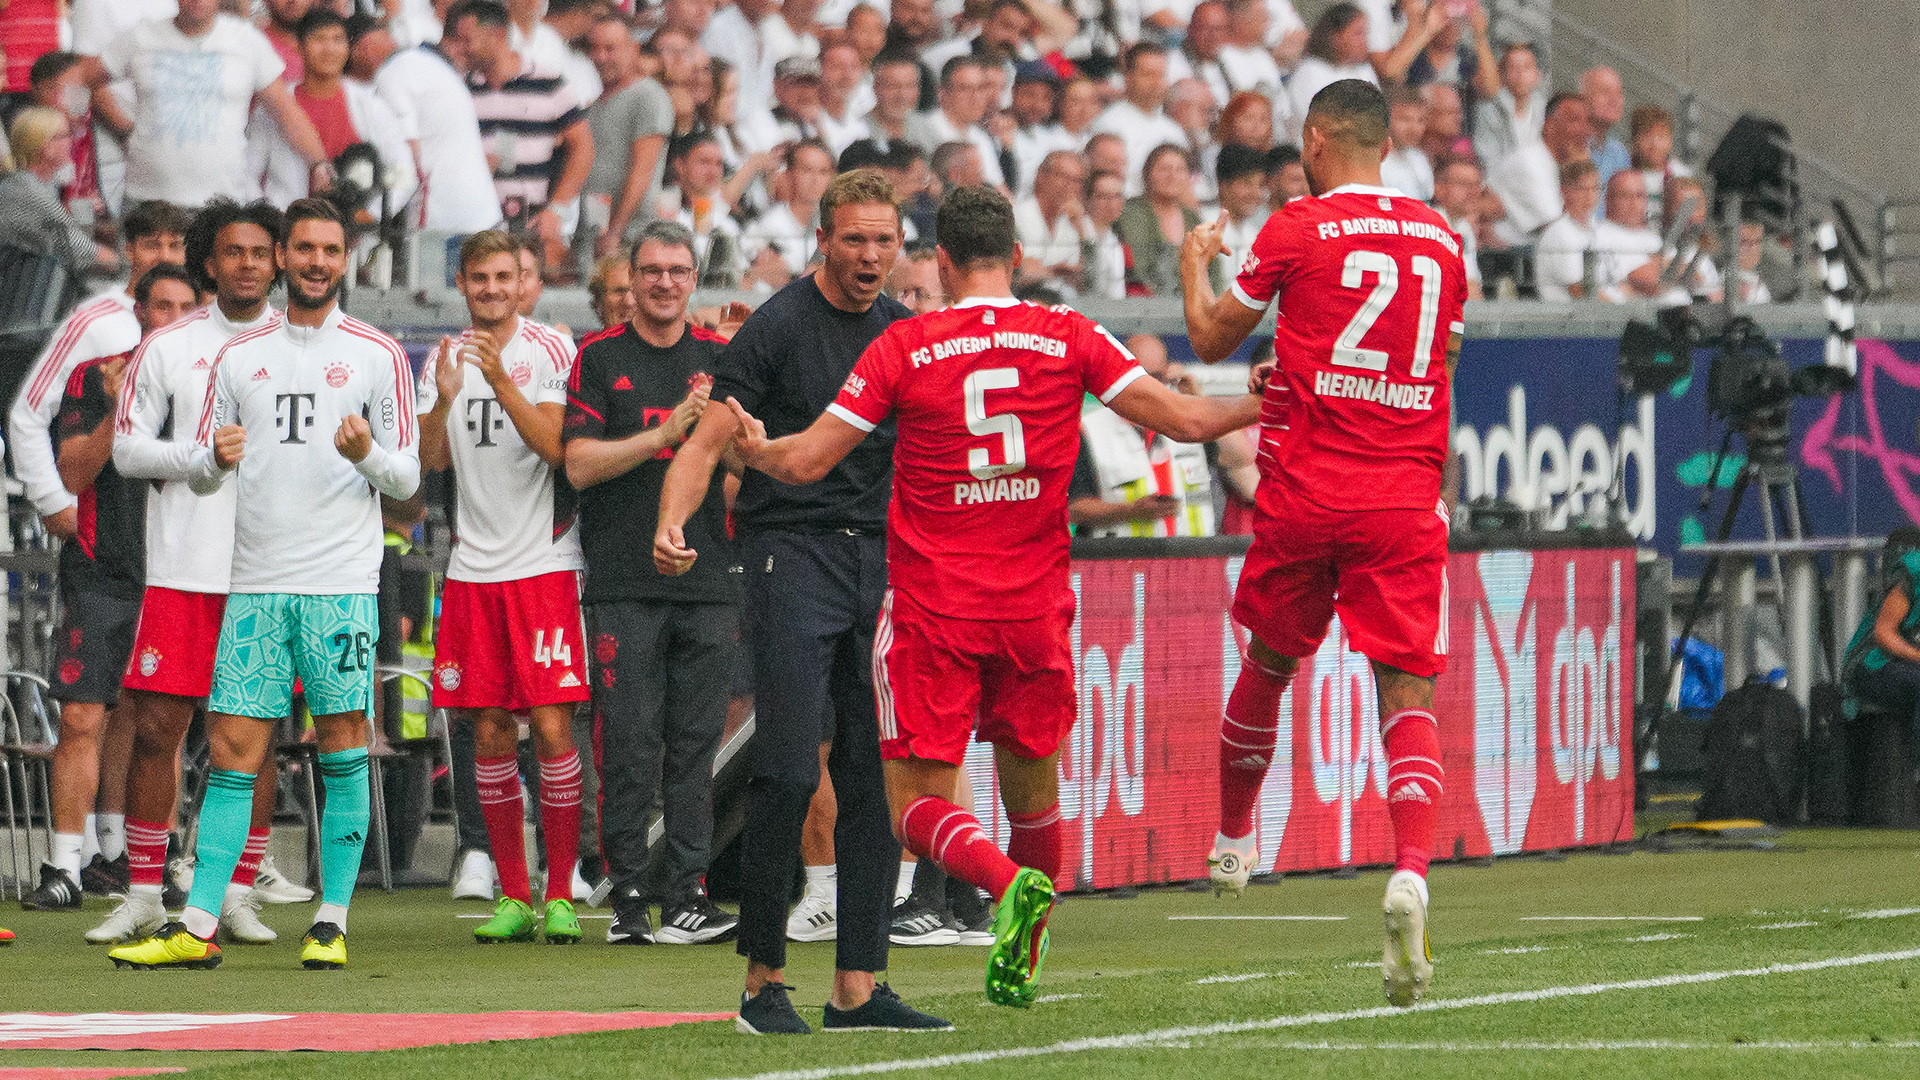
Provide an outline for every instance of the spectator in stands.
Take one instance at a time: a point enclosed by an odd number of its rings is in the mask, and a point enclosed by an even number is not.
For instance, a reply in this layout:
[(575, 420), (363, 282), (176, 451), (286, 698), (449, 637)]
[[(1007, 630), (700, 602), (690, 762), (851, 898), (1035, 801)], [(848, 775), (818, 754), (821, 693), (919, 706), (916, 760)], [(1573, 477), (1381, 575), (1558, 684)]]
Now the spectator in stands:
[[(1125, 146), (1128, 195), (1137, 196), (1144, 192), (1145, 165), (1150, 154), (1163, 145), (1186, 146), (1186, 132), (1164, 110), (1167, 93), (1167, 50), (1157, 45), (1143, 42), (1128, 48), (1123, 61), (1123, 97), (1109, 105), (1092, 127), (1096, 133), (1116, 135)], [(1095, 169), (1102, 168), (1106, 163), (1095, 160)]]
[(1045, 282), (1052, 285), (1064, 297), (1074, 297), (1085, 283), (1082, 261), (1082, 244), (1093, 232), (1081, 200), (1089, 172), (1084, 157), (1073, 150), (1055, 150), (1042, 161), (1034, 178), (1032, 194), (1013, 203), (1014, 220), (1023, 252), (1019, 273), (1021, 283)]
[(523, 318), (534, 319), (536, 310), (543, 295), (545, 282), (545, 265), (543, 257), (543, 246), (536, 238), (524, 233), (512, 234), (516, 247), (516, 256), (519, 272), (518, 280), (519, 296), (517, 311)]
[(958, 187), (985, 184), (984, 169), (978, 149), (970, 144), (963, 142), (948, 142), (936, 148), (930, 163), (931, 169), (942, 193)]
[(792, 56), (779, 61), (775, 69), (773, 119), (777, 125), (779, 142), (784, 144), (821, 137), (818, 123), (820, 112), (820, 73), (817, 58)]
[(94, 243), (90, 232), (75, 219), (60, 198), (60, 187), (73, 177), (72, 142), (66, 116), (57, 110), (31, 106), (19, 112), (8, 131), (14, 168), (0, 179), (0, 243), (63, 260), (71, 271), (85, 272), (99, 265), (111, 266), (116, 260), (112, 252)]
[(1499, 69), (1501, 90), (1490, 99), (1478, 102), (1475, 108), (1473, 135), (1476, 152), (1491, 171), (1496, 171), (1502, 161), (1522, 147), (1537, 141), (1542, 132), (1549, 104), (1541, 87), (1542, 78), (1534, 48), (1525, 42), (1507, 45), (1501, 55)]
[(1765, 227), (1757, 221), (1741, 221), (1739, 229), (1735, 282), (1735, 295), (1729, 298), (1745, 304), (1766, 304), (1772, 301), (1771, 292), (1759, 273), (1765, 238)]
[[(1069, 488), (1069, 520), (1080, 536), (1213, 536), (1215, 527), (1212, 486), (1205, 445), (1177, 444), (1161, 435), (1138, 428), (1104, 406), (1082, 414), (1082, 447)], [(1169, 363), (1164, 342), (1145, 334), (1129, 337), (1127, 345), (1148, 374), (1185, 393), (1196, 392), (1177, 366)]]
[(1396, 189), (1423, 201), (1432, 199), (1434, 178), (1431, 162), (1421, 147), (1425, 139), (1428, 107), (1421, 90), (1405, 85), (1391, 87), (1387, 94), (1390, 110), (1391, 149), (1380, 166), (1383, 186)]
[[(591, 62), (571, 47), (570, 40), (584, 34), (592, 18), (591, 0), (504, 0), (510, 19), (508, 39), (510, 45), (535, 72), (559, 76), (577, 101), (583, 103), (595, 101), (604, 89)], [(554, 19), (570, 28), (564, 33), (554, 25)]]
[(1056, 112), (1056, 122), (1065, 148), (1084, 150), (1095, 133), (1095, 127), (1103, 107), (1099, 86), (1091, 80), (1083, 76), (1069, 80), (1061, 87)]
[(543, 243), (542, 263), (549, 268), (563, 261), (578, 218), (578, 198), (593, 164), (594, 147), (585, 112), (560, 77), (531, 70), (509, 43), (507, 10), (494, 0), (459, 0), (449, 12), (448, 27), (468, 56), (473, 102), (503, 215), (511, 222), (524, 220), (529, 231)]
[(986, 183), (1003, 187), (1006, 181), (999, 162), (999, 147), (980, 124), (994, 104), (989, 92), (985, 67), (969, 54), (950, 59), (942, 69), (937, 108), (914, 114), (907, 124), (906, 138), (926, 148), (937, 148), (949, 142), (967, 142), (978, 150)]
[[(351, 145), (369, 143), (378, 154), (389, 191), (387, 206), (395, 212), (406, 205), (418, 183), (414, 159), (402, 118), (372, 86), (345, 77), (350, 49), (346, 21), (330, 7), (313, 7), (296, 27), (303, 74), (291, 93), (294, 101), (312, 124), (329, 159), (337, 160)], [(280, 209), (309, 194), (305, 162), (289, 143), (279, 125), (261, 110), (256, 110), (248, 125), (248, 173), (260, 183), (263, 198)], [(376, 193), (368, 198), (367, 212), (378, 215), (381, 201)]]
[(848, 12), (844, 26), (846, 42), (855, 48), (863, 69), (869, 69), (886, 45), (887, 19), (873, 3), (859, 3)]
[(1667, 183), (1671, 178), (1692, 176), (1691, 168), (1672, 158), (1673, 125), (1671, 116), (1658, 106), (1640, 106), (1633, 110), (1629, 124), (1630, 159), (1632, 168), (1640, 172), (1648, 198), (1648, 211), (1653, 220), (1660, 220), (1664, 213), (1664, 194)]
[(916, 56), (937, 45), (946, 37), (946, 27), (936, 10), (934, 0), (891, 0), (888, 30), (888, 48), (904, 50)]
[(1560, 185), (1563, 213), (1544, 228), (1535, 247), (1535, 279), (1541, 300), (1562, 301), (1592, 296), (1594, 272), (1589, 265), (1597, 260), (1595, 231), (1597, 226), (1596, 215), (1602, 190), (1597, 168), (1591, 160), (1575, 160), (1560, 167)]
[(300, 43), (299, 27), (306, 15), (316, 7), (314, 0), (265, 0), (263, 12), (255, 22), (286, 66), (282, 77), (291, 85), (299, 83), (304, 71)]
[(777, 67), (781, 61), (789, 59), (817, 60), (820, 50), (820, 42), (815, 33), (815, 19), (820, 7), (820, 0), (782, 0), (776, 13), (763, 20), (762, 31), (765, 37), (767, 61)]
[[(1218, 64), (1230, 98), (1252, 91), (1269, 102), (1273, 111), (1284, 114), (1290, 106), (1291, 97), (1285, 96), (1283, 62), (1289, 67), (1298, 61), (1307, 39), (1305, 27), (1296, 25), (1285, 38), (1292, 50), (1270, 48), (1269, 31), (1278, 25), (1265, 0), (1225, 0), (1224, 11), (1227, 17), (1226, 40), (1219, 49)], [(1271, 138), (1292, 128), (1290, 117), (1277, 115)], [(1278, 6), (1298, 24), (1298, 17), (1289, 1)]]
[(1012, 103), (1008, 114), (1013, 123), (1013, 130), (1007, 146), (1014, 161), (1014, 177), (1011, 186), (1021, 195), (1031, 194), (1043, 161), (1053, 152), (1061, 150), (1078, 151), (1079, 145), (1053, 121), (1060, 84), (1058, 76), (1049, 65), (1039, 60), (1019, 65), (1012, 94)]
[(1216, 165), (1218, 206), (1204, 208), (1201, 213), (1202, 220), (1210, 220), (1222, 214), (1228, 219), (1222, 236), (1223, 252), (1217, 262), (1222, 275), (1229, 280), (1236, 274), (1250, 251), (1254, 239), (1271, 213), (1268, 204), (1266, 154), (1238, 144), (1230, 144), (1221, 148)]
[(1269, 149), (1266, 164), (1268, 176), (1269, 210), (1276, 211), (1289, 202), (1309, 196), (1310, 191), (1300, 150), (1292, 144), (1282, 144)]
[(1477, 208), (1483, 189), (1482, 171), (1477, 161), (1468, 156), (1448, 154), (1436, 160), (1434, 205), (1461, 239), (1463, 261), (1468, 284), (1468, 299), (1482, 299), (1482, 279), (1478, 263), (1478, 246), (1476, 220)]
[(1259, 91), (1241, 91), (1232, 96), (1221, 111), (1215, 126), (1215, 141), (1220, 145), (1235, 144), (1265, 153), (1275, 145), (1273, 102)]
[(842, 41), (823, 48), (820, 56), (819, 111), (817, 121), (822, 139), (837, 158), (851, 143), (868, 135), (868, 127), (861, 117), (869, 106), (858, 98), (863, 85), (864, 66), (858, 51), (852, 44)]
[(948, 305), (939, 274), (934, 248), (928, 247), (904, 254), (896, 260), (887, 280), (885, 288), (887, 294), (908, 307), (917, 315), (932, 312)]
[[(1488, 33), (1488, 15), (1482, 3), (1472, 2), (1464, 16), (1452, 18), (1430, 39), (1409, 66), (1405, 80), (1407, 85), (1419, 88), (1442, 85), (1452, 88), (1458, 100), (1466, 105), (1468, 112), (1478, 100), (1495, 98), (1500, 90), (1498, 67)], [(1434, 8), (1442, 7), (1446, 0), (1434, 0)]]
[(903, 243), (908, 249), (930, 248), (934, 245), (937, 220), (938, 202), (935, 191), (937, 185), (926, 153), (914, 142), (903, 140), (890, 144), (881, 168), (895, 188), (903, 217)]
[(1598, 171), (1600, 184), (1605, 187), (1613, 173), (1631, 165), (1631, 155), (1623, 143), (1612, 133), (1623, 119), (1625, 107), (1625, 96), (1619, 74), (1610, 67), (1598, 66), (1583, 72), (1580, 82), (1580, 90), (1588, 105), (1592, 129), (1590, 155)]
[[(1698, 180), (1690, 177), (1675, 177), (1667, 185), (1664, 216), (1657, 225), (1666, 257), (1691, 269), (1680, 285), (1692, 299), (1716, 301), (1722, 299), (1723, 285), (1721, 273), (1712, 255), (1719, 250), (1718, 237), (1707, 225), (1708, 212), (1706, 194)], [(1677, 238), (1678, 248), (1676, 253), (1675, 225), (1683, 206), (1690, 206), (1686, 230)]]
[(1168, 55), (1168, 78), (1175, 82), (1188, 78), (1196, 78), (1206, 85), (1216, 102), (1226, 102), (1241, 86), (1228, 77), (1221, 54), (1229, 39), (1231, 19), (1223, 0), (1202, 0), (1194, 6), (1181, 47)]
[(1212, 170), (1218, 147), (1213, 138), (1213, 127), (1217, 115), (1216, 103), (1204, 83), (1197, 79), (1187, 78), (1177, 82), (1169, 89), (1166, 107), (1167, 114), (1182, 130), (1185, 137), (1182, 143), (1195, 167), (1192, 179), (1194, 200), (1200, 203), (1211, 202), (1216, 196)]
[(629, 258), (623, 250), (597, 259), (587, 283), (590, 303), (603, 329), (625, 322), (632, 317), (634, 303)]
[(882, 144), (909, 138), (908, 129), (919, 98), (921, 69), (911, 53), (884, 50), (873, 62), (873, 84), (874, 106), (864, 119), (870, 137)]
[(1301, 134), (1299, 129), (1314, 95), (1332, 82), (1352, 78), (1377, 84), (1379, 80), (1369, 57), (1368, 18), (1354, 3), (1340, 2), (1329, 6), (1315, 22), (1306, 46), (1306, 54), (1294, 71), (1288, 84), (1289, 106), (1287, 110), (1291, 126), (1286, 133), (1286, 139), (1297, 144)]
[(584, 186), (589, 223), (596, 228), (595, 253), (603, 257), (620, 250), (653, 216), (665, 173), (667, 140), (673, 124), (673, 109), (664, 87), (655, 79), (640, 77), (638, 47), (632, 36), (630, 21), (623, 15), (607, 13), (596, 19), (587, 34), (589, 54), (603, 89), (601, 96), (585, 110), (595, 156)]
[[(1669, 293), (1659, 282), (1667, 260), (1662, 257), (1662, 240), (1658, 233), (1648, 227), (1648, 196), (1642, 175), (1636, 169), (1617, 171), (1606, 190), (1605, 219), (1597, 226), (1595, 244), (1600, 253), (1596, 274), (1596, 296), (1615, 302), (1638, 298), (1654, 299)], [(1683, 289), (1669, 296), (1673, 301), (1685, 303), (1687, 297)]]
[(1128, 253), (1115, 227), (1126, 206), (1125, 181), (1118, 173), (1095, 170), (1089, 174), (1083, 194), (1091, 235), (1083, 238), (1081, 263), (1085, 276), (1085, 284), (1081, 291), (1081, 296), (1103, 299), (1123, 299), (1127, 293)]
[(804, 272), (815, 251), (818, 203), (835, 174), (835, 159), (818, 140), (806, 140), (792, 144), (783, 155), (786, 196), (742, 230), (740, 251), (749, 268), (744, 284), (763, 284), (776, 290)]
[(1501, 239), (1511, 245), (1529, 244), (1539, 229), (1562, 213), (1559, 185), (1560, 169), (1568, 163), (1587, 159), (1589, 127), (1585, 100), (1577, 93), (1565, 92), (1555, 95), (1546, 107), (1546, 119), (1539, 138), (1525, 141), (1509, 155), (1488, 167), (1487, 184), (1505, 206), (1506, 216), (1498, 229)]
[[(192, 208), (219, 194), (244, 200), (252, 195), (253, 184), (246, 175), (245, 120), (256, 102), (270, 113), (308, 169), (311, 188), (330, 186), (334, 173), (317, 132), (280, 77), (285, 66), (258, 28), (218, 10), (218, 0), (182, 0), (173, 19), (140, 24), (108, 45), (89, 77), (95, 116), (126, 141), (125, 198), (136, 200), (161, 199)], [(124, 79), (132, 86), (133, 114), (129, 116), (108, 83)]]
[(1461, 92), (1458, 87), (1444, 83), (1432, 83), (1420, 89), (1428, 106), (1426, 126), (1421, 148), (1431, 161), (1436, 161), (1443, 155), (1472, 155), (1473, 149), (1471, 141), (1463, 130), (1466, 113)]
[[(742, 94), (765, 110), (771, 103), (773, 66), (778, 57), (770, 56), (766, 25), (776, 18), (774, 0), (738, 0), (717, 12), (713, 11), (711, 0), (675, 0), (672, 5), (663, 6), (663, 28), (679, 27), (715, 58), (727, 61), (740, 78)], [(697, 29), (690, 28), (690, 18), (684, 14), (676, 17), (674, 11), (697, 3), (705, 3), (710, 19)]]
[(660, 7), (659, 31), (672, 30), (685, 34), (690, 40), (700, 41), (716, 16), (716, 0), (664, 0)]
[(61, 25), (65, 14), (57, 0), (8, 0), (0, 9), (0, 60), (4, 60), (5, 74), (4, 92), (23, 95), (31, 89), (31, 69), (41, 56), (60, 49)]
[[(1118, 233), (1130, 252), (1129, 291), (1139, 290), (1142, 295), (1180, 296), (1179, 250), (1186, 233), (1202, 220), (1193, 199), (1192, 162), (1185, 150), (1176, 144), (1167, 144), (1153, 150), (1144, 167), (1144, 194), (1128, 200), (1118, 223)], [(1225, 286), (1217, 265), (1209, 272), (1219, 289)]]
[(679, 223), (691, 231), (702, 288), (735, 288), (739, 283), (741, 268), (739, 264), (740, 227), (733, 214), (724, 183), (724, 168), (719, 146), (711, 132), (700, 132), (675, 141), (670, 152), (669, 169), (673, 183), (663, 191), (659, 216)]
[(777, 160), (770, 149), (777, 138), (777, 129), (765, 109), (756, 112), (768, 134), (763, 135), (755, 125), (740, 123), (737, 111), (741, 84), (740, 75), (727, 61), (716, 59), (710, 63), (715, 89), (709, 105), (696, 113), (695, 131), (711, 134), (719, 147), (728, 178), (727, 184), (731, 195), (730, 206), (738, 206), (747, 190), (756, 185)]
[(390, 31), (374, 25), (361, 32), (354, 42), (354, 63), (413, 134), (424, 203), (421, 221), (426, 229), (464, 234), (488, 230), (502, 221), (499, 201), (494, 191), (474, 105), (463, 78), (442, 52), (430, 46), (398, 49)]

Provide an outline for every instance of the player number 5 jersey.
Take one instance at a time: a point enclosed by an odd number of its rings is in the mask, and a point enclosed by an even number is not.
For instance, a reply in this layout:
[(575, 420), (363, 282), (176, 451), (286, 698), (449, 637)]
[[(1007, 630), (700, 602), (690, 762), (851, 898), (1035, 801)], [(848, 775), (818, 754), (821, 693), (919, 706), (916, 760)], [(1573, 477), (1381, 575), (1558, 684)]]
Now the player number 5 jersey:
[[(572, 491), (548, 464), (526, 445), (476, 364), (463, 363), (463, 389), (450, 406), (446, 420), (454, 476), (457, 484), (455, 539), (448, 570), (450, 579), (477, 582), (515, 580), (582, 568), (581, 544), (573, 527)], [(503, 345), (500, 357), (509, 377), (531, 404), (565, 404), (567, 383), (573, 359), (571, 342), (549, 328), (521, 318), (513, 335)], [(437, 405), (436, 353), (423, 368), (416, 390), (416, 406), (424, 415)], [(556, 502), (556, 489), (561, 488), (566, 502)], [(463, 333), (455, 347), (468, 340)]]
[(1099, 325), (1076, 312), (1005, 299), (972, 298), (953, 307), (893, 324), (865, 350), (829, 412), (867, 432), (891, 415), (897, 416), (893, 492), (889, 510), (889, 583), (935, 613), (965, 620), (1021, 620), (1056, 614), (1069, 601), (1067, 507), (1071, 476), (1079, 453), (1081, 401), (1087, 392), (1109, 401), (1143, 372), (1129, 352)]
[(1445, 365), (1449, 336), (1460, 331), (1467, 286), (1459, 238), (1436, 210), (1393, 189), (1349, 184), (1315, 198), (1295, 200), (1267, 219), (1231, 288), (1235, 298), (1256, 311), (1280, 299), (1274, 351), (1278, 366), (1265, 395), (1259, 463), (1263, 481), (1284, 483), (1314, 502), (1333, 510), (1429, 509), (1436, 505), (1448, 447), (1449, 389)]

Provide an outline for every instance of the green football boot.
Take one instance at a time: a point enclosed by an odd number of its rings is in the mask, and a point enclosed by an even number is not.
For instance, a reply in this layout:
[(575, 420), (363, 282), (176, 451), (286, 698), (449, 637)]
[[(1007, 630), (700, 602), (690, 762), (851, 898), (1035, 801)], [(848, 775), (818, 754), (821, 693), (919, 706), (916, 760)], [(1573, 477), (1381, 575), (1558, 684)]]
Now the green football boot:
[(474, 930), (475, 940), (482, 944), (494, 944), (508, 942), (524, 942), (533, 940), (538, 929), (534, 912), (528, 904), (512, 897), (502, 897), (497, 903), (494, 915)]
[(1047, 923), (1054, 900), (1054, 888), (1047, 876), (1034, 868), (1022, 868), (1000, 903), (994, 926), (994, 942), (989, 953), (986, 977), (986, 993), (990, 1003), (1021, 1008), (1031, 1007), (1037, 993), (1037, 982), (1049, 944)]
[(583, 935), (573, 902), (563, 898), (556, 898), (548, 901), (545, 908), (544, 931), (546, 943), (556, 945), (570, 945), (579, 943)]

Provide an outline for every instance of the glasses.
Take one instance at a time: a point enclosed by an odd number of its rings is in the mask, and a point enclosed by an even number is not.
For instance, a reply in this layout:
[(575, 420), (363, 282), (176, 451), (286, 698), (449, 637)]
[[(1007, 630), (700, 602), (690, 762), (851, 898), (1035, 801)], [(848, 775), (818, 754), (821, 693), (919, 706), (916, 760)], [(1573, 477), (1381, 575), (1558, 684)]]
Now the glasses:
[(657, 280), (664, 277), (676, 284), (685, 284), (693, 278), (694, 267), (683, 265), (669, 267), (656, 265), (644, 265), (635, 268), (636, 277), (641, 280)]

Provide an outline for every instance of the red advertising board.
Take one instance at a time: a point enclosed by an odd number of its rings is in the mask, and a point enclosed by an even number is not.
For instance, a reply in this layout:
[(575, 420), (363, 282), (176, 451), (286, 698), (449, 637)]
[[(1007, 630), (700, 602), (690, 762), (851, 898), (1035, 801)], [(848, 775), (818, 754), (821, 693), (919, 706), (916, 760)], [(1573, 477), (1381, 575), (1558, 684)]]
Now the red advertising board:
[[(1437, 856), (1498, 854), (1602, 844), (1633, 837), (1631, 728), (1634, 550), (1624, 549), (1455, 552), (1450, 559), (1449, 667), (1438, 683), (1436, 704), (1445, 772)], [(1075, 559), (1072, 572), (1081, 607), (1073, 629), (1080, 716), (1061, 759), (1061, 805), (1066, 824), (1062, 887), (1106, 887), (1200, 878), (1218, 823), (1218, 737), (1223, 704), (1238, 670), (1245, 635), (1226, 616), (1241, 557)], [(1279, 746), (1256, 813), (1261, 872), (1321, 869), (1392, 862), (1374, 682), (1365, 658), (1349, 651), (1337, 621), (1317, 654), (1303, 663), (1283, 702)], [(967, 761), (983, 811), (994, 791), (989, 748), (976, 745)], [(997, 812), (988, 827), (1005, 843), (1006, 818)]]

